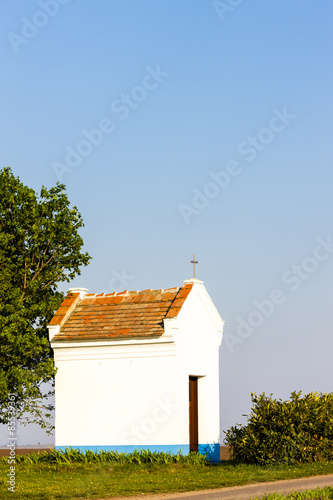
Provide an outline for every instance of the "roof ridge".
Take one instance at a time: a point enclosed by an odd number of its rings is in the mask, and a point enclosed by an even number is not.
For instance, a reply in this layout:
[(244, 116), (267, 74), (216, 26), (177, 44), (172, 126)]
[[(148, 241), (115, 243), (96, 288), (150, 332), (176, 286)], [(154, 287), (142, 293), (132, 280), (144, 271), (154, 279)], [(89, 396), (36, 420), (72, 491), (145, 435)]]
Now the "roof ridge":
[(106, 293), (105, 292), (99, 293), (92, 293), (86, 294), (84, 298), (91, 298), (102, 297), (100, 298), (106, 297), (124, 295), (128, 295), (133, 293), (140, 294), (138, 293), (151, 292), (159, 292), (161, 293), (175, 291), (179, 292), (179, 290), (183, 287), (179, 287), (175, 286), (175, 287), (164, 289), (155, 289), (133, 290), (125, 290), (121, 292), (115, 292), (117, 291)]

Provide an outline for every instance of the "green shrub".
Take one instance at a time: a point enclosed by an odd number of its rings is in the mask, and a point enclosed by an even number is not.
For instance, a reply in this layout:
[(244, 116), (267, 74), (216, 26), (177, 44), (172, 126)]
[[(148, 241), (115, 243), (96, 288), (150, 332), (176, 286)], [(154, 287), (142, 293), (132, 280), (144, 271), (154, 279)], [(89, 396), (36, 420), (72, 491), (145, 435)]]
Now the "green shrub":
[(264, 394), (257, 396), (251, 393), (252, 409), (245, 426), (232, 426), (226, 433), (225, 443), (231, 447), (232, 458), (240, 462), (265, 464), (270, 463), (299, 463), (333, 459), (333, 394), (310, 393), (302, 397), (300, 392), (292, 392), (290, 400), (285, 401), (273, 399), (272, 395), (268, 397)]

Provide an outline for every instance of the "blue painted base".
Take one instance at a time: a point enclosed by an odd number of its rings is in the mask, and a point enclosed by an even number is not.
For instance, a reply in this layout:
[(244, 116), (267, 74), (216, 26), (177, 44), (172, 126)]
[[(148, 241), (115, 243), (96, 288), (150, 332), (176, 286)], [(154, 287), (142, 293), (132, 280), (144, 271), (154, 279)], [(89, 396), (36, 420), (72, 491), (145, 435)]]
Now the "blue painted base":
[[(67, 448), (79, 449), (84, 452), (89, 450), (94, 452), (103, 451), (116, 451), (124, 453), (131, 453), (135, 450), (149, 450), (153, 452), (167, 452), (174, 454), (181, 452), (186, 456), (189, 452), (189, 444), (184, 444), (182, 445), (148, 445), (144, 446), (126, 445), (112, 445), (84, 446), (78, 445), (58, 446), (54, 447), (59, 450), (60, 449), (64, 451)], [(214, 444), (199, 444), (199, 454), (203, 455), (207, 453), (207, 458), (212, 462), (220, 462), (220, 445), (216, 443)]]
[(207, 458), (212, 462), (217, 463), (215, 462), (220, 462), (220, 444), (218, 443), (214, 443), (212, 444), (199, 444), (199, 449), (198, 453), (202, 455), (207, 454)]

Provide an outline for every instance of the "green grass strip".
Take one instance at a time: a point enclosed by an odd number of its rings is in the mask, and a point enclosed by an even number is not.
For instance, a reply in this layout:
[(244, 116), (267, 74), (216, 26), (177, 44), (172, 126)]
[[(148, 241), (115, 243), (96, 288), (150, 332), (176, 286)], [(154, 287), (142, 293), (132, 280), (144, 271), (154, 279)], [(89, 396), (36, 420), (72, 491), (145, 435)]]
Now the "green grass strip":
[(294, 492), (285, 496), (275, 493), (266, 495), (262, 497), (258, 497), (254, 500), (326, 500), (333, 499), (333, 488), (328, 486), (324, 488), (318, 488), (314, 490), (309, 490), (302, 492)]
[(198, 457), (191, 456), (145, 453), (137, 453), (127, 456), (108, 452), (95, 454), (91, 453), (83, 454), (72, 449), (61, 453), (51, 452), (36, 454), (38, 456), (26, 455), (17, 456), (15, 467), (15, 493), (8, 491), (7, 477), (9, 466), (7, 456), (0, 461), (0, 499), (66, 500), (103, 498), (158, 493), (181, 492), (205, 489), (211, 489), (285, 479), (290, 479), (325, 474), (333, 474), (333, 462), (322, 462), (290, 466), (285, 465), (265, 466), (238, 464), (227, 462), (215, 465), (199, 458), (200, 463), (189, 463)]
[[(65, 450), (57, 449), (41, 452), (34, 452), (30, 454), (16, 456), (16, 462), (20, 464), (55, 463), (60, 464), (116, 464), (129, 465), (136, 464), (140, 465), (147, 464), (158, 464), (162, 465), (179, 464), (204, 465), (208, 463), (206, 457), (197, 453), (191, 453), (184, 455), (180, 452), (177, 454), (172, 454), (168, 452), (153, 452), (149, 450), (139, 450), (128, 454), (115, 451), (102, 451), (95, 452), (88, 450), (85, 452), (78, 449), (66, 448)], [(0, 463), (7, 463), (7, 457), (1, 457)]]

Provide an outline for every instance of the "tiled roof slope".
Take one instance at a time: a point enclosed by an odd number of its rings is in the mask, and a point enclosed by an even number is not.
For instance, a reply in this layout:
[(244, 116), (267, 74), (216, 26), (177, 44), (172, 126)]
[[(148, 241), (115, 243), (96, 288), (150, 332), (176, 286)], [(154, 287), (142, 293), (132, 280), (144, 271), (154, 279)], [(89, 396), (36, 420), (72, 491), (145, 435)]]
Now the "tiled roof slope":
[(176, 317), (192, 288), (193, 284), (185, 284), (185, 286), (162, 290), (126, 291), (121, 293), (103, 294), (87, 294), (81, 301), (78, 294), (73, 293), (65, 298), (49, 325), (60, 325), (60, 332), (54, 336), (52, 342), (67, 340), (88, 340), (114, 338), (123, 338), (149, 336), (160, 336), (164, 333), (163, 319)]

